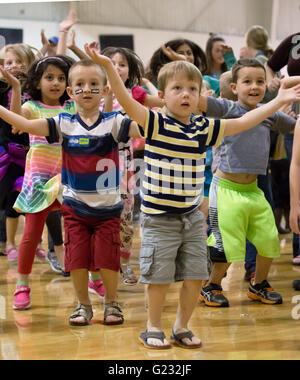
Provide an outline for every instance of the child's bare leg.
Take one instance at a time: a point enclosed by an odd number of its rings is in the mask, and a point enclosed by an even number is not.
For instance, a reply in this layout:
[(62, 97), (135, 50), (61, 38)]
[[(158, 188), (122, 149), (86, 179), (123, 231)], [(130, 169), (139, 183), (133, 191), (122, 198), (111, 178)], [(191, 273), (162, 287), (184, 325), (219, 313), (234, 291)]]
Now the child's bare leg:
[(265, 280), (267, 279), (271, 265), (272, 265), (273, 259), (271, 258), (264, 257), (258, 254), (256, 260), (256, 267), (255, 278), (254, 280), (255, 284), (259, 284)]
[[(162, 329), (161, 317), (166, 295), (169, 288), (169, 284), (149, 284), (147, 287), (148, 312), (147, 331), (156, 331), (160, 332)], [(165, 338), (163, 343), (160, 339), (151, 338), (147, 339), (147, 343), (153, 345), (158, 346), (162, 346), (169, 345), (169, 343)]]
[(17, 285), (20, 284), (28, 285), (29, 283), (29, 274), (24, 274), (18, 273), (17, 276)]
[(231, 263), (220, 263), (214, 262), (212, 267), (212, 271), (210, 276), (209, 283), (212, 283), (217, 285), (221, 285), (221, 282), (225, 275)]
[[(202, 280), (185, 280), (182, 285), (177, 313), (176, 319), (173, 330), (175, 334), (176, 334), (188, 331), (188, 323), (196, 306), (199, 296)], [(189, 338), (183, 338), (182, 340), (184, 344), (191, 345), (198, 345), (202, 342), (200, 339), (194, 336), (191, 341)]]
[[(118, 272), (116, 271), (111, 270), (107, 269), (102, 269), (100, 270), (101, 276), (105, 290), (105, 303), (109, 303), (113, 301), (117, 301), (117, 297), (118, 277)], [(108, 322), (112, 322), (120, 320), (121, 318), (117, 316), (109, 315), (106, 320)]]
[[(88, 285), (88, 270), (86, 269), (77, 269), (71, 271), (71, 277), (76, 295), (79, 302), (84, 305), (91, 305), (90, 298), (89, 300)], [(78, 317), (71, 320), (76, 323), (79, 323), (84, 322), (84, 318), (82, 317)]]
[(55, 246), (55, 253), (57, 257), (58, 261), (64, 271), (64, 245), (62, 244), (63, 245)]
[(6, 226), (7, 240), (6, 244), (7, 248), (10, 248), (15, 246), (15, 239), (18, 226), (18, 219), (20, 218), (16, 218), (6, 217)]

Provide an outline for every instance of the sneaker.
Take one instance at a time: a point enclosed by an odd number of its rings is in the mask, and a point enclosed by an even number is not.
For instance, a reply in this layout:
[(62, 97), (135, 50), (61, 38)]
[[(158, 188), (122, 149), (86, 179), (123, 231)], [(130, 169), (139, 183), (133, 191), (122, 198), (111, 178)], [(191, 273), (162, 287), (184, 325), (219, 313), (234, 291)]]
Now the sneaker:
[(103, 283), (101, 279), (93, 281), (94, 280), (89, 279), (88, 284), (88, 291), (91, 293), (96, 294), (99, 298), (103, 299), (105, 295), (105, 289)]
[(35, 254), (38, 259), (45, 260), (47, 255), (47, 254), (43, 248), (39, 247), (37, 247), (36, 252)]
[(298, 291), (299, 289), (300, 291), (300, 279), (296, 280), (294, 280), (293, 283), (293, 288)]
[(229, 307), (229, 303), (227, 299), (222, 293), (222, 287), (216, 284), (211, 283), (207, 286), (202, 288), (200, 295), (200, 301), (205, 303), (207, 306), (216, 307)]
[(295, 257), (294, 257), (292, 261), (292, 265), (299, 266), (300, 266), (300, 255), (299, 255)]
[(267, 281), (265, 279), (262, 283), (253, 285), (254, 279), (250, 281), (250, 285), (248, 290), (247, 295), (250, 299), (259, 301), (266, 304), (282, 304), (282, 299), (281, 295), (275, 292)]
[(14, 294), (14, 300), (13, 309), (18, 310), (26, 310), (30, 308), (31, 307), (30, 294), (31, 291), (29, 286), (20, 285), (16, 287), (16, 290)]
[(55, 273), (62, 274), (63, 271), (61, 266), (54, 251), (49, 251), (46, 256), (46, 259), (49, 263), (51, 268)]
[(14, 246), (7, 249), (6, 247), (5, 251), (5, 255), (6, 255), (8, 260), (10, 261), (14, 261), (18, 259), (18, 251), (16, 247)]

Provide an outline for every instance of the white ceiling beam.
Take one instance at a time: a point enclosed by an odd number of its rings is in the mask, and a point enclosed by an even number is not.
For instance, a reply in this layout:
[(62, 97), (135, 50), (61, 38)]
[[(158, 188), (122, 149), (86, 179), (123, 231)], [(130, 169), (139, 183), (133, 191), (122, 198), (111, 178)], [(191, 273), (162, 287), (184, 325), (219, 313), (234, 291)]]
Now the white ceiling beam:
[(215, 1), (216, 0), (207, 0), (201, 7), (197, 12), (196, 16), (193, 17), (192, 20), (190, 20), (182, 30), (183, 31), (194, 31), (194, 24), (198, 21), (203, 17), (205, 13), (209, 8)]
[[(153, 29), (153, 26), (149, 24), (148, 20), (146, 20), (143, 14), (142, 15), (139, 9), (137, 9), (137, 8), (133, 2), (129, 0), (126, 0), (126, 1), (128, 8), (132, 8), (134, 12), (135, 12), (142, 22), (145, 28), (152, 29)], [(149, 9), (146, 10), (149, 11)]]

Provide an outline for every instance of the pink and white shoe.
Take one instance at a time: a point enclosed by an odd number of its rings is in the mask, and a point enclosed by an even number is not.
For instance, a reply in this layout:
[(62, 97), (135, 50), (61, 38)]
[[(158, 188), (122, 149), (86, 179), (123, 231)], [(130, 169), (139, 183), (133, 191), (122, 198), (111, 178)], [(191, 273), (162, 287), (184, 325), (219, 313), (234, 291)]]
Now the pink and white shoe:
[(292, 261), (292, 264), (296, 266), (300, 266), (300, 255), (297, 255), (299, 256), (294, 257)]
[(99, 298), (103, 299), (105, 295), (105, 289), (103, 283), (101, 279), (93, 281), (94, 280), (89, 279), (88, 284), (88, 291), (91, 293), (96, 294)]
[(26, 310), (30, 308), (31, 306), (30, 293), (31, 291), (29, 286), (23, 285), (18, 285), (14, 294), (14, 300), (13, 309), (18, 310)]
[(18, 259), (18, 251), (16, 247), (14, 246), (13, 246), (8, 249), (7, 247), (5, 250), (5, 254), (7, 257), (8, 261), (14, 261)]
[(43, 248), (39, 247), (37, 247), (36, 252), (35, 254), (38, 259), (45, 260), (47, 255), (47, 254)]

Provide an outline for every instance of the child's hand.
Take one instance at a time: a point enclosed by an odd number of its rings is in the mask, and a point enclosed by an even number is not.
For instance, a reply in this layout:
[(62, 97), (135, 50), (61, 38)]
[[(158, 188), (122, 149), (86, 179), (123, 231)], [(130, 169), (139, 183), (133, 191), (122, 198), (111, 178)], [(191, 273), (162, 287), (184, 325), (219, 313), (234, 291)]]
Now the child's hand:
[(72, 50), (72, 48), (74, 48), (76, 46), (75, 41), (75, 31), (73, 30), (71, 30), (70, 38), (69, 39), (66, 46), (67, 46), (67, 48)]
[(45, 34), (45, 30), (43, 29), (41, 29), (41, 38), (42, 46), (46, 48), (48, 48), (49, 42), (49, 41)]
[(91, 45), (89, 45), (91, 49), (95, 50), (99, 55), (100, 53), (100, 46), (99, 42), (93, 41), (93, 42), (89, 44)]
[(223, 54), (225, 54), (229, 52), (232, 52), (233, 50), (231, 46), (224, 44), (221, 45), (223, 50)]
[(186, 61), (187, 59), (185, 55), (181, 54), (179, 54), (176, 52), (170, 47), (168, 46), (167, 48), (164, 44), (163, 46), (162, 44), (161, 49), (166, 56), (172, 61), (182, 60)]
[(2, 75), (6, 80), (11, 87), (16, 87), (20, 85), (20, 83), (18, 79), (7, 70), (5, 70), (3, 66), (0, 66), (0, 71)]
[(104, 67), (111, 63), (111, 61), (109, 57), (102, 55), (99, 54), (99, 52), (95, 46), (95, 42), (94, 42), (90, 44), (86, 43), (84, 46), (86, 54), (96, 63)]
[(78, 22), (77, 16), (75, 11), (71, 10), (68, 15), (66, 19), (62, 21), (59, 25), (60, 29), (60, 31), (69, 31), (74, 24)]
[(207, 97), (211, 97), (215, 95), (215, 91), (211, 89), (207, 89), (209, 90), (202, 91), (204, 92), (200, 94), (204, 96)]
[(285, 87), (285, 84), (283, 80), (284, 78), (284, 76), (280, 77), (282, 78), (274, 77), (268, 85), (268, 88), (269, 92), (277, 92), (279, 89), (281, 84), (284, 84)]
[(290, 88), (286, 88), (286, 84), (283, 80), (279, 89), (277, 97), (283, 104), (288, 103), (290, 103), (289, 104), (293, 102), (300, 101), (300, 84)]

